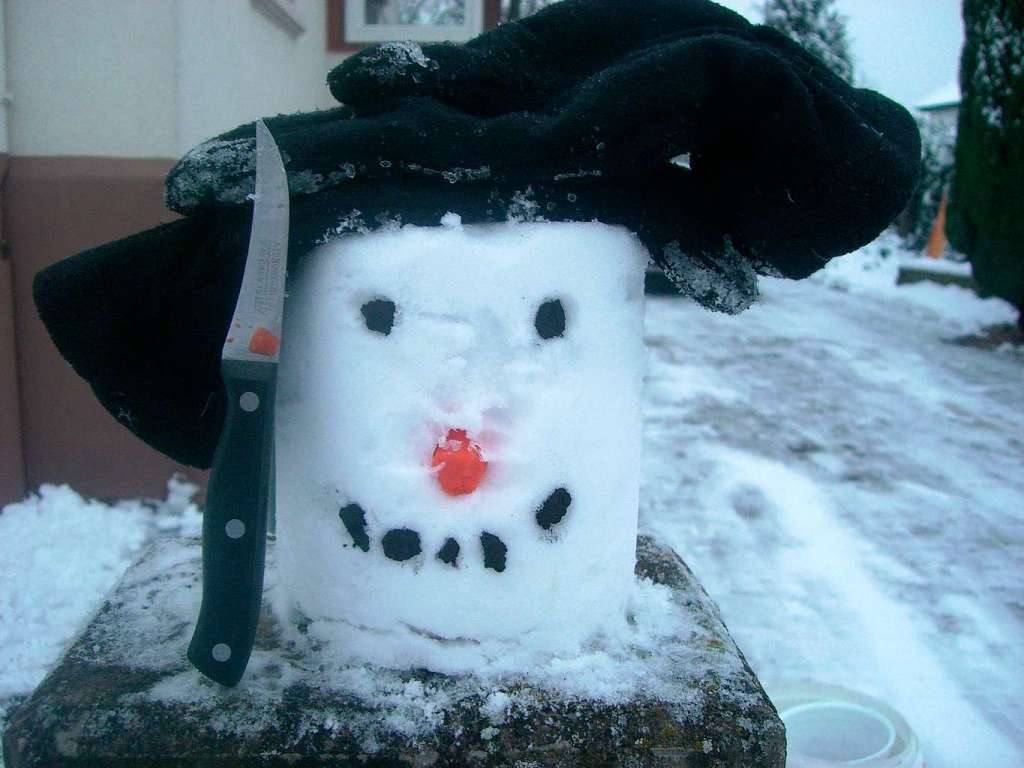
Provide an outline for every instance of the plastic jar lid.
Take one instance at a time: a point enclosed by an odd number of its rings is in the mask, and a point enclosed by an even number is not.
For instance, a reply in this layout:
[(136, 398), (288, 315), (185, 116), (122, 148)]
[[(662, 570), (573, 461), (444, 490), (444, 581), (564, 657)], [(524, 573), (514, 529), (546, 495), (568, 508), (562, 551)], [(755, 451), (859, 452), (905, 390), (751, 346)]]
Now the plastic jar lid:
[(787, 768), (836, 768), (848, 766), (859, 768), (922, 768), (924, 764), (917, 738), (903, 717), (889, 706), (874, 698), (839, 686), (816, 683), (802, 683), (783, 686), (773, 691), (772, 699), (787, 730)]

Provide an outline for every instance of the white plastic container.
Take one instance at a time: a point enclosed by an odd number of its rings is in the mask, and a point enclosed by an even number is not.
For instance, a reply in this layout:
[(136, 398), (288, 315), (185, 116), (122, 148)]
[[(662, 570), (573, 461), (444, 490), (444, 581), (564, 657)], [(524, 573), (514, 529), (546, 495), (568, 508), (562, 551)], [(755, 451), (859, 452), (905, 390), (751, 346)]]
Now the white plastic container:
[(773, 693), (772, 699), (787, 730), (787, 768), (837, 768), (849, 766), (859, 768), (923, 768), (924, 764), (917, 738), (904, 718), (892, 708), (877, 699), (839, 686), (817, 683), (802, 683), (784, 686)]

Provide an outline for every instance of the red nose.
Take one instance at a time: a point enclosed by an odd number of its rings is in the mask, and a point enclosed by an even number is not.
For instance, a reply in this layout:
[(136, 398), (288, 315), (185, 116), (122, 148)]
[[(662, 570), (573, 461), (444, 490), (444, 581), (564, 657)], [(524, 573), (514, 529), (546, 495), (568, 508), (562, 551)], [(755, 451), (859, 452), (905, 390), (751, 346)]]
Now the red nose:
[(466, 431), (461, 429), (449, 429), (446, 438), (435, 447), (431, 461), (431, 466), (439, 469), (436, 475), (437, 480), (444, 491), (451, 496), (465, 495), (473, 492), (478, 486), (486, 470), (487, 463), (482, 457), (479, 446), (467, 436)]

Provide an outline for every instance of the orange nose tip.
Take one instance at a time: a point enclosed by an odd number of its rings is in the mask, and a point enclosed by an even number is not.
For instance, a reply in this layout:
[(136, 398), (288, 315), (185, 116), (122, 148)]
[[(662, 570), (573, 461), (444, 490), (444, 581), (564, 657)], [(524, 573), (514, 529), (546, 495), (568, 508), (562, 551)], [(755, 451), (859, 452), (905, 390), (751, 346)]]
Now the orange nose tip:
[(456, 496), (469, 494), (476, 490), (486, 470), (487, 463), (482, 457), (480, 447), (467, 434), (464, 429), (449, 429), (445, 439), (434, 448), (430, 466), (437, 469), (436, 478), (441, 487), (448, 495)]

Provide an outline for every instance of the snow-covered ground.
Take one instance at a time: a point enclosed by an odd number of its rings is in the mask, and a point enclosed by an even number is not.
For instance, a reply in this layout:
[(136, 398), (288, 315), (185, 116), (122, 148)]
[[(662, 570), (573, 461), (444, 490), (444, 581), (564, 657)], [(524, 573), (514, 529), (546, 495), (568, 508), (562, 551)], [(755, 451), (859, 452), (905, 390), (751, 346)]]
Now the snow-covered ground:
[[(899, 256), (881, 257), (894, 241), (884, 238), (803, 283), (764, 280), (762, 301), (738, 318), (711, 314), (684, 300), (652, 298), (647, 309), (647, 339), (651, 355), (647, 386), (642, 527), (666, 539), (682, 554), (720, 605), (728, 625), (770, 694), (794, 680), (809, 679), (841, 684), (883, 698), (902, 712), (919, 735), (929, 768), (1024, 766), (1024, 470), (1024, 355), (1010, 347), (988, 352), (951, 342), (987, 324), (1013, 321), (1014, 313), (1004, 302), (980, 300), (957, 286), (894, 285)], [(174, 483), (167, 501), (155, 509), (132, 501), (113, 507), (81, 500), (69, 489), (49, 488), (0, 515), (0, 715), (36, 684), (146, 539), (160, 531), (196, 533), (199, 518), (182, 484)]]
[(950, 342), (983, 323), (1012, 321), (1011, 308), (997, 301), (980, 301), (959, 287), (918, 284), (894, 288), (896, 262), (878, 258), (878, 244), (839, 261), (810, 282), (763, 281), (763, 301), (738, 318), (708, 314), (687, 303), (662, 299), (648, 305), (647, 332), (652, 355), (647, 391), (646, 472), (642, 525), (670, 541), (701, 578), (769, 693), (795, 678), (837, 683), (878, 696), (902, 711), (921, 738), (929, 768), (1024, 766), (1024, 441), (1024, 357), (1011, 351), (982, 351)]
[(83, 498), (66, 486), (45, 486), (23, 502), (5, 506), (0, 514), (0, 732), (11, 708), (35, 688), (66, 646), (100, 606), (106, 594), (150, 538), (158, 534), (199, 536), (202, 518), (191, 499), (197, 488), (176, 478), (170, 478), (167, 498), (159, 502), (124, 501), (112, 506)]

